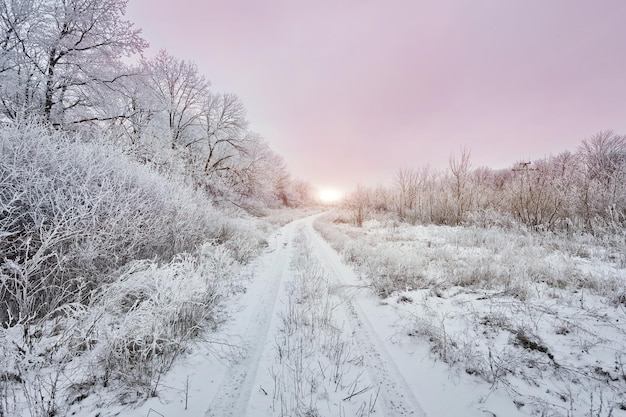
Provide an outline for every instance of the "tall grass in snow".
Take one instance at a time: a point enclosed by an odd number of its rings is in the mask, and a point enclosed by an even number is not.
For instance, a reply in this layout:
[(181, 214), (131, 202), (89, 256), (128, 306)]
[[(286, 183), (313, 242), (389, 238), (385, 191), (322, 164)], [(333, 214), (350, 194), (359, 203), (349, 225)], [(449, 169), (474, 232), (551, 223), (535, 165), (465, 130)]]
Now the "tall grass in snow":
[(363, 417), (371, 415), (376, 411), (377, 391), (368, 381), (358, 347), (351, 338), (340, 315), (342, 300), (331, 292), (332, 286), (318, 259), (313, 256), (311, 246), (302, 231), (294, 239), (295, 250), (291, 263), (294, 278), (286, 284), (286, 306), (280, 316), (279, 334), (275, 342), (276, 365), (269, 370), (274, 385), (269, 390), (272, 400), (271, 409), (279, 416), (320, 416), (328, 413)]
[(443, 289), (455, 286), (497, 290), (520, 298), (533, 297), (532, 286), (544, 284), (551, 288), (584, 289), (592, 293), (608, 297), (613, 303), (619, 303), (626, 290), (623, 277), (626, 266), (626, 255), (623, 250), (626, 240), (626, 234), (598, 237), (588, 234), (536, 233), (525, 229), (435, 226), (411, 226), (404, 224), (369, 221), (362, 230), (341, 221), (341, 215), (331, 214), (316, 221), (316, 229), (355, 267), (383, 297), (398, 291), (435, 287)]
[(626, 260), (623, 248), (626, 243), (623, 230), (603, 235), (528, 231), (525, 227), (489, 227), (411, 226), (394, 222), (366, 221), (362, 228), (351, 226), (340, 212), (320, 218), (314, 226), (355, 268), (364, 281), (391, 305), (413, 320), (406, 333), (429, 344), (435, 358), (450, 364), (451, 368), (491, 384), (491, 390), (501, 389), (508, 393), (517, 407), (542, 415), (559, 416), (591, 415), (608, 416), (626, 408), (625, 340), (626, 336)]

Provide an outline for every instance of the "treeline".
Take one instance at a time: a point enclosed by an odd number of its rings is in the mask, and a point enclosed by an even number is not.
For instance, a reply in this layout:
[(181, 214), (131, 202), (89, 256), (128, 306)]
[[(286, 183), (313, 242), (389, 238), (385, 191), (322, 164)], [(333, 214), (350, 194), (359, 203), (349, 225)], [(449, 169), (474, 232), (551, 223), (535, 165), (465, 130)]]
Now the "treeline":
[(272, 151), (265, 141), (249, 129), (244, 105), (235, 95), (214, 92), (195, 64), (178, 59), (161, 50), (156, 56), (128, 63), (148, 46), (144, 38), (124, 17), (126, 0), (0, 0), (0, 279), (0, 323), (5, 326), (44, 317), (74, 297), (76, 278), (93, 290), (115, 270), (136, 259), (154, 259), (167, 262), (180, 252), (192, 252), (198, 245), (217, 236), (212, 205), (232, 205), (251, 211), (266, 207), (303, 204), (311, 198), (311, 189), (306, 183), (292, 180), (281, 157)]
[(303, 182), (291, 180), (284, 162), (259, 135), (250, 130), (244, 105), (236, 95), (212, 91), (209, 79), (199, 72), (196, 65), (161, 51), (154, 57), (137, 59), (148, 45), (131, 22), (124, 19), (127, 0), (1, 0), (0, 5), (0, 122), (9, 123), (35, 117), (57, 129), (78, 133), (84, 138), (115, 143), (128, 155), (164, 174), (181, 178), (196, 188), (204, 190), (216, 201), (226, 201), (248, 208), (266, 205), (298, 205), (312, 197), (311, 188)]
[(517, 222), (536, 230), (566, 230), (596, 233), (601, 231), (623, 229), (626, 224), (626, 136), (604, 131), (584, 140), (575, 152), (567, 151), (535, 161), (520, 161), (508, 169), (495, 170), (485, 167), (472, 167), (470, 151), (466, 149), (450, 157), (448, 169), (444, 171), (429, 169), (400, 169), (395, 176), (393, 186), (374, 188), (358, 187), (344, 203), (352, 208), (355, 222), (360, 225), (373, 213), (392, 214), (396, 220), (410, 223), (458, 225), (465, 224), (509, 226)]

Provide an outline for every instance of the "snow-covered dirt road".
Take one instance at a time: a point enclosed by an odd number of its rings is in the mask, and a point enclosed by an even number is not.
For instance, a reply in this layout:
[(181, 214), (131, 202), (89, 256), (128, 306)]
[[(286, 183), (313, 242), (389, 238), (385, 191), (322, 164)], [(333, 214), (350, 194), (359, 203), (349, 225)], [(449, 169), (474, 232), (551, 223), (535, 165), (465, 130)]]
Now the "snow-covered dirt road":
[(403, 318), (397, 314), (397, 309), (381, 303), (372, 291), (359, 282), (352, 269), (344, 264), (339, 255), (312, 229), (316, 215), (290, 223), (275, 234), (269, 242), (268, 252), (261, 259), (253, 281), (241, 301), (245, 308), (235, 316), (232, 328), (241, 330), (242, 344), (246, 348), (242, 358), (231, 366), (223, 377), (213, 398), (209, 401), (206, 416), (351, 416), (387, 416), (485, 415), (483, 410), (469, 411), (467, 402), (472, 400), (463, 396), (449, 380), (445, 368), (431, 361), (424, 347), (408, 345), (402, 342)]
[(426, 416), (418, 400), (411, 390), (409, 385), (398, 369), (399, 364), (395, 363), (391, 354), (386, 348), (381, 334), (368, 318), (366, 307), (361, 304), (359, 295), (365, 292), (365, 296), (370, 295), (371, 290), (360, 285), (350, 267), (343, 264), (338, 254), (313, 229), (312, 220), (308, 219), (304, 231), (311, 241), (314, 252), (319, 259), (330, 279), (331, 292), (338, 295), (342, 301), (342, 307), (347, 315), (352, 334), (358, 345), (370, 378), (380, 390), (379, 399), (384, 416)]
[(268, 243), (269, 247), (268, 253), (261, 260), (259, 271), (255, 273), (255, 278), (241, 300), (245, 308), (235, 318), (234, 328), (242, 329), (241, 336), (245, 350), (242, 358), (233, 364), (222, 381), (215, 397), (211, 402), (207, 416), (221, 417), (246, 415), (246, 408), (252, 396), (258, 371), (264, 365), (262, 355), (267, 346), (271, 344), (273, 335), (270, 331), (270, 327), (277, 313), (279, 291), (288, 272), (289, 260), (293, 245), (292, 241), (298, 222), (292, 222), (273, 235)]

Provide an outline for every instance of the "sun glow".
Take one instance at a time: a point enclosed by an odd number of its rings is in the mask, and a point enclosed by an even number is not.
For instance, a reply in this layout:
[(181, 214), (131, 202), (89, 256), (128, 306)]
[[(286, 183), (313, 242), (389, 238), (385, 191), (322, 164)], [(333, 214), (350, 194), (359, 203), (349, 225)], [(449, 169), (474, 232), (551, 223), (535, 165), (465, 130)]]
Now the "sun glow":
[(337, 202), (343, 198), (343, 193), (337, 189), (329, 188), (320, 188), (318, 192), (318, 198), (322, 203), (327, 204), (331, 204)]

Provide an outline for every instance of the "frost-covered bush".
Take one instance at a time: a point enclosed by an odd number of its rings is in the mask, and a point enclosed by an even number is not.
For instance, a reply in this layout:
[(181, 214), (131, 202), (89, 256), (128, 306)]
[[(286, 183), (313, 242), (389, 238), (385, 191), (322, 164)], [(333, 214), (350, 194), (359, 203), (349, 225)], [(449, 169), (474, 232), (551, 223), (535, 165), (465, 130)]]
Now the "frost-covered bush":
[(208, 200), (184, 186), (173, 182), (129, 160), (113, 147), (86, 142), (32, 123), (0, 127), (0, 271), (0, 323), (7, 326), (45, 316), (68, 301), (82, 302), (90, 290), (105, 281), (111, 272), (136, 259), (155, 259), (168, 262), (179, 252), (191, 251), (203, 241), (216, 237), (223, 223), (212, 209)]
[(245, 220), (239, 219), (239, 221), (235, 220), (223, 224), (216, 239), (216, 242), (224, 245), (231, 253), (236, 260), (241, 263), (247, 263), (258, 255), (260, 249), (266, 245), (265, 237), (261, 230), (252, 222), (247, 219)]
[(188, 341), (199, 334), (208, 325), (215, 324), (216, 310), (221, 302), (228, 294), (235, 270), (233, 266), (234, 260), (228, 251), (221, 247), (206, 244), (196, 255), (185, 254), (177, 256), (168, 264), (160, 266), (152, 262), (140, 261), (132, 265), (130, 269), (113, 282), (104, 286), (94, 299), (92, 313), (107, 319), (95, 320), (95, 336), (99, 341), (92, 357), (96, 363), (95, 374), (105, 386), (111, 380), (122, 381), (126, 386), (135, 386), (141, 396), (156, 394), (160, 378), (170, 367), (173, 361), (185, 348)]
[(204, 244), (193, 254), (180, 254), (165, 265), (150, 261), (134, 261), (118, 278), (93, 291), (88, 304), (66, 304), (61, 314), (31, 329), (22, 324), (7, 328), (0, 328), (0, 368), (0, 381), (5, 385), (0, 400), (6, 410), (13, 412), (24, 411), (21, 415), (30, 416), (62, 414), (65, 407), (91, 394), (100, 387), (109, 388), (112, 402), (129, 402), (157, 394), (161, 378), (181, 353), (185, 352), (190, 341), (220, 320), (220, 304), (230, 293), (237, 274), (237, 263), (228, 249), (218, 245)]
[(257, 222), (238, 214), (228, 215), (215, 209), (205, 195), (127, 159), (116, 147), (88, 142), (34, 123), (0, 126), (0, 415), (33, 416), (62, 414), (67, 406), (81, 400), (103, 386), (123, 396), (110, 397), (109, 402), (129, 401), (155, 394), (161, 377), (193, 338), (216, 325), (222, 299), (241, 290), (242, 266), (258, 254), (268, 231), (259, 228)]

